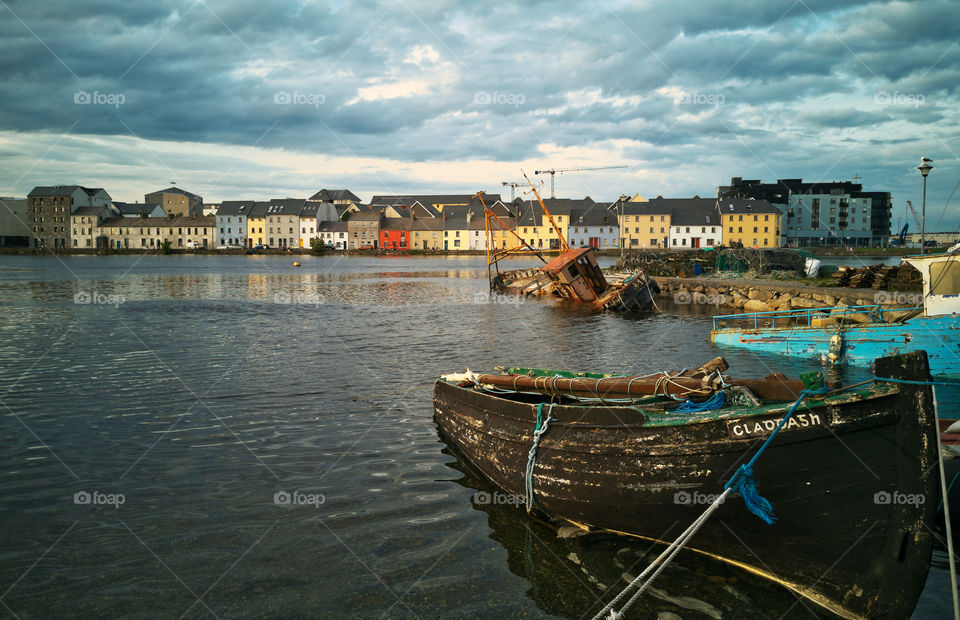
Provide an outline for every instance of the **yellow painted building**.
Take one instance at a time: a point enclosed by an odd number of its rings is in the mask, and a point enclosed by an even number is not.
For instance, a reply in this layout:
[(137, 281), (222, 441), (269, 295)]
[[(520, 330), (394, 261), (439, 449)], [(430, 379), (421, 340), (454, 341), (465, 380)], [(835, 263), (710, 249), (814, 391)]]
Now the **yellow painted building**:
[(780, 247), (781, 213), (778, 209), (765, 200), (722, 199), (719, 204), (720, 217), (723, 228), (722, 245), (729, 246), (738, 243), (748, 248), (773, 248)]
[(670, 208), (661, 204), (632, 199), (617, 204), (621, 244), (627, 249), (667, 248), (671, 222), (671, 212)]
[(414, 218), (410, 226), (410, 249), (417, 250), (443, 250), (443, 236), (444, 230), (443, 221), (439, 218)]
[(268, 205), (266, 202), (256, 202), (250, 209), (247, 216), (247, 247), (252, 247), (266, 244), (266, 236), (264, 233), (265, 229), (266, 213)]

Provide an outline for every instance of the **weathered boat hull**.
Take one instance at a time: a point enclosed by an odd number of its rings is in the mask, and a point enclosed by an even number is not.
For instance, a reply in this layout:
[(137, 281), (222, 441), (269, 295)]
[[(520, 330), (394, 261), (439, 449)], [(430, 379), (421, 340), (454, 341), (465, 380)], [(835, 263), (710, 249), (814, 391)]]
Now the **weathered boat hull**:
[(625, 280), (622, 284), (614, 285), (595, 302), (595, 306), (601, 309), (617, 312), (644, 312), (655, 306), (654, 296), (660, 293), (660, 289), (655, 280), (638, 272)]
[[(750, 514), (738, 497), (725, 502), (689, 543), (690, 547), (773, 579), (840, 617), (908, 617), (925, 583), (931, 551), (930, 525), (936, 505), (936, 443), (931, 390), (927, 387), (889, 386), (867, 399), (854, 394), (827, 399), (822, 405), (798, 411), (753, 469), (759, 491), (774, 504), (778, 521), (769, 526)], [(726, 482), (785, 413), (785, 408), (742, 409), (701, 415), (697, 424), (673, 424), (631, 407), (556, 406), (549, 429), (540, 442), (533, 479), (536, 499), (547, 514), (577, 523), (669, 542), (704, 511), (708, 499), (721, 493)], [(517, 402), (438, 380), (435, 390), (435, 417), (444, 436), (484, 476), (509, 493), (524, 495), (524, 474), (536, 419), (536, 402)], [(877, 360), (878, 375), (909, 378), (929, 377), (924, 354)]]
[[(845, 326), (841, 332), (844, 342), (844, 350), (841, 362), (867, 367), (880, 357), (922, 350), (927, 352), (931, 373), (940, 376), (960, 376), (960, 315), (946, 315), (930, 317), (918, 317), (896, 324), (876, 323)], [(722, 347), (747, 348), (752, 350), (817, 360), (828, 354), (830, 338), (838, 332), (836, 326), (796, 326), (794, 327), (727, 328), (712, 331), (710, 337), (713, 344)]]

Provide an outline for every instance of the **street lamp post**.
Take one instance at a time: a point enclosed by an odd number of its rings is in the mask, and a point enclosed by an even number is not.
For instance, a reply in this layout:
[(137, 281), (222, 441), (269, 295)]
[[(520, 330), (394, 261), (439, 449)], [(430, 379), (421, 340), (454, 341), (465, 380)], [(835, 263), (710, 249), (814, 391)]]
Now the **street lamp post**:
[(927, 177), (929, 173), (933, 168), (930, 164), (933, 160), (922, 156), (921, 161), (921, 165), (916, 168), (921, 172), (923, 178), (922, 187), (922, 200), (921, 223), (921, 254), (925, 254), (926, 245), (925, 240), (925, 206), (926, 184)]

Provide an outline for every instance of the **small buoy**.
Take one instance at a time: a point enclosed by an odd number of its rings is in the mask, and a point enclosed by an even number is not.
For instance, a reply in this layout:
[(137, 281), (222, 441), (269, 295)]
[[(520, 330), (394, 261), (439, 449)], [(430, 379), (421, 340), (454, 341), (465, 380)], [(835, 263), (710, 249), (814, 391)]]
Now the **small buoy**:
[(298, 262), (294, 262), (293, 265), (294, 267), (298, 267), (302, 265)]
[(839, 331), (830, 338), (828, 352), (828, 359), (831, 363), (835, 364), (839, 362), (843, 355), (844, 343), (843, 338)]

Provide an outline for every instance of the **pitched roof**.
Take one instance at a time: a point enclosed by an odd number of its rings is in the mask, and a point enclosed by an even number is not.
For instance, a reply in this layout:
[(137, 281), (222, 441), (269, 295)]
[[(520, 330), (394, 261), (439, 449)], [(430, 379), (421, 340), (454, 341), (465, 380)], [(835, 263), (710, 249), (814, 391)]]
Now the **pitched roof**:
[(59, 185), (57, 186), (37, 186), (29, 192), (28, 197), (39, 196), (67, 196), (72, 195), (78, 189), (85, 191), (88, 195), (92, 195), (97, 191), (77, 185)]
[(389, 231), (393, 230), (400, 231), (405, 231), (410, 230), (410, 220), (403, 218), (386, 218), (381, 222), (380, 229)]
[(305, 204), (305, 199), (286, 198), (288, 199), (272, 199), (266, 202), (267, 206), (266, 215), (294, 215), (299, 216)]
[(147, 227), (151, 228), (158, 227), (216, 227), (216, 218), (212, 216), (195, 217), (189, 216), (172, 218), (166, 217), (129, 218), (121, 217), (108, 218), (101, 223), (101, 227), (135, 227), (142, 228)]
[(238, 200), (236, 201), (223, 201), (217, 213), (218, 216), (231, 216), (248, 215), (256, 202), (252, 200)]
[(699, 226), (708, 225), (715, 226), (719, 225), (716, 208), (717, 204), (716, 198), (655, 198), (648, 203), (659, 209), (671, 213), (671, 225), (678, 226)]
[(348, 226), (347, 222), (339, 221), (321, 221), (318, 225), (318, 232), (348, 232)]
[(81, 206), (75, 209), (71, 214), (71, 216), (91, 216), (98, 215), (105, 210), (109, 210), (108, 206), (100, 205), (98, 206)]
[(781, 212), (776, 207), (766, 200), (733, 199), (725, 198), (717, 201), (719, 209), (721, 215), (733, 213), (737, 214), (756, 213), (764, 214), (764, 213), (781, 215)]
[[(444, 194), (436, 195), (426, 194), (424, 195), (382, 195), (374, 196), (369, 203), (372, 205), (379, 205), (390, 206), (395, 205), (410, 206), (418, 202), (424, 205), (435, 207), (438, 205), (466, 205), (471, 203), (474, 199), (474, 194)], [(500, 194), (484, 194), (486, 200), (490, 202), (500, 200)]]
[(161, 205), (154, 203), (130, 203), (115, 201), (111, 203), (124, 215), (135, 215), (148, 214), (152, 212)]
[(438, 218), (432, 218), (420, 219), (418, 218), (413, 220), (410, 226), (410, 230), (415, 231), (419, 230), (422, 231), (440, 231), (444, 229), (444, 224), (442, 220)]
[(606, 203), (595, 203), (591, 207), (574, 209), (570, 213), (570, 220), (569, 224), (573, 226), (605, 226), (618, 225), (618, 218), (617, 214), (610, 211)]
[(188, 197), (198, 199), (202, 199), (202, 197), (198, 195), (174, 186), (169, 188), (148, 193), (147, 195), (160, 194), (176, 194), (188, 196)]
[(322, 189), (307, 199), (312, 201), (327, 202), (335, 202), (339, 200), (349, 200), (353, 202), (360, 202), (360, 198), (347, 189)]
[(352, 221), (356, 220), (361, 221), (377, 221), (381, 219), (383, 215), (381, 211), (365, 210), (367, 211), (361, 210), (360, 212), (354, 213), (351, 215), (348, 221)]
[(248, 218), (265, 218), (270, 202), (256, 201), (248, 208), (247, 215)]
[(300, 216), (303, 218), (315, 218), (320, 207), (322, 203), (307, 201), (309, 202), (305, 202), (301, 209)]
[(669, 206), (658, 199), (645, 202), (618, 201), (614, 204), (616, 209), (624, 215), (665, 215), (670, 214)]

